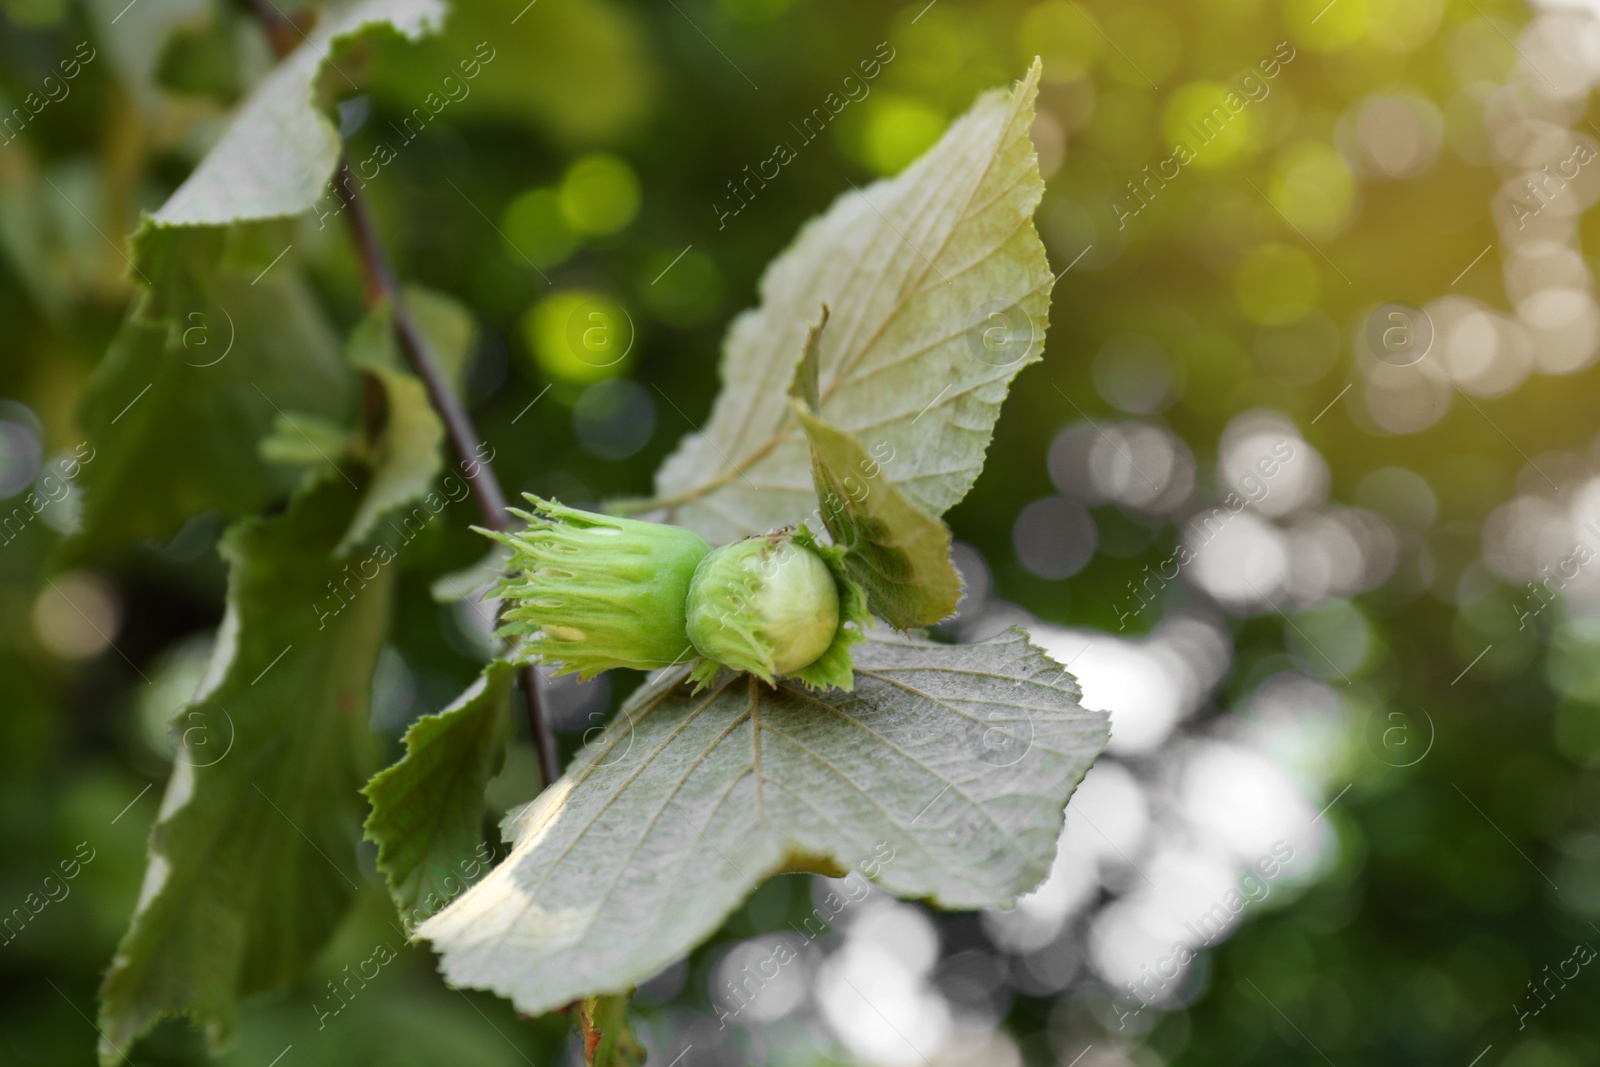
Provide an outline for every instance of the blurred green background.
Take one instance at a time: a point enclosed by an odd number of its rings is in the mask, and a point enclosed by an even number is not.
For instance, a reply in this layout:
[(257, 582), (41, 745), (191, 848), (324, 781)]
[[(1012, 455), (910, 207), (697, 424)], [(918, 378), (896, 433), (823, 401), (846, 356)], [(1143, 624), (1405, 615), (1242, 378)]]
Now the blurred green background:
[[(1564, 1067), (1600, 1062), (1599, 975), (1562, 969), (1578, 942), (1600, 943), (1600, 593), (1573, 546), (1600, 549), (1600, 444), (1595, 441), (1600, 326), (1587, 253), (1600, 181), (1589, 91), (1600, 75), (1600, 27), (1592, 5), (1541, 9), (1489, 0), (1211, 0), (853, 3), (792, 0), (462, 0), (438, 38), (357, 46), (339, 64), (358, 87), (333, 85), (352, 160), (394, 148), (367, 192), (400, 272), (469, 306), (480, 323), (467, 397), (504, 485), (581, 506), (648, 491), (655, 466), (709, 411), (725, 322), (753, 301), (761, 268), (844, 189), (898, 172), (984, 90), (1045, 61), (1035, 138), (1048, 188), (1036, 221), (1058, 271), (1045, 361), (1018, 380), (977, 488), (950, 516), (971, 595), (949, 635), (966, 639), (1019, 619), (1064, 661), (1083, 646), (1086, 701), (1112, 710), (1115, 742), (1049, 886), (1016, 914), (954, 917), (877, 899), (809, 949), (793, 988), (722, 1028), (718, 983), (810, 909), (808, 876), (774, 879), (694, 959), (647, 986), (635, 1003), (655, 1063), (681, 1063), (1481, 1064)], [(54, 502), (0, 534), (0, 912), (25, 909), (0, 935), (0, 1064), (91, 1063), (95, 990), (139, 894), (146, 840), (173, 757), (173, 730), (222, 610), (221, 520), (200, 513), (168, 542), (62, 563), (80, 494), (59, 479), (62, 457), (83, 455), (76, 406), (131, 298), (125, 236), (183, 180), (230, 108), (272, 62), (255, 24), (219, 0), (5, 0), (0, 25), (0, 114), (47, 88), (51, 101), (21, 128), (0, 128), (0, 507), (13, 514), (31, 490)], [(358, 908), (300, 988), (249, 1007), (228, 1064), (554, 1064), (571, 1057), (564, 1019), (522, 1020), (494, 997), (445, 989), (425, 948), (402, 948), (370, 853)], [(396, 633), (375, 677), (373, 723), (392, 759), (406, 724), (451, 700), (475, 674), (484, 641), (467, 608), (434, 602), (429, 583), (481, 555), (463, 509), (406, 550)], [(1172, 941), (1170, 918), (1202, 915), (1291, 815), (1301, 862), (1146, 1010), (1126, 988)], [(1282, 439), (1299, 451), (1254, 507), (1141, 609), (1129, 586), (1166, 567), (1190, 516), (1241, 490), (1258, 452)], [(361, 317), (360, 275), (343, 229), (307, 221), (290, 232), (328, 314), (346, 330)], [(569, 754), (637, 679), (612, 677), (585, 686), (555, 680), (547, 694)], [(320, 1030), (313, 1005), (327, 981), (387, 939), (402, 955), (373, 990)], [(732, 188), (832, 92), (848, 104), (738, 213)], [(410, 140), (398, 124), (481, 41), (494, 53), (466, 95)], [(574, 351), (567, 323), (590, 300), (632, 345), (603, 368)], [(127, 1055), (139, 1064), (202, 1063), (198, 1036), (172, 1022)], [(490, 793), (496, 815), (532, 795), (538, 772), (525, 733)], [(892, 1007), (873, 1019), (839, 999), (851, 967)], [(1166, 161), (1220, 103), (1228, 121), (1181, 166)], [(1432, 337), (1422, 356), (1374, 349), (1394, 323)], [(852, 91), (844, 80), (876, 54), (879, 74)], [(70, 81), (56, 76), (63, 57), (92, 55)]]

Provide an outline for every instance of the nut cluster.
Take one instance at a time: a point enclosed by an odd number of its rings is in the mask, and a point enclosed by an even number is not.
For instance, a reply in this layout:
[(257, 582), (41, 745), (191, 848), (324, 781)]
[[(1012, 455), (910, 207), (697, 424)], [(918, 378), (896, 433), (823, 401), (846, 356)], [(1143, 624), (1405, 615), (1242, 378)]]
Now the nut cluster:
[(484, 532), (513, 550), (495, 595), (503, 601), (502, 636), (520, 637), (523, 656), (587, 678), (614, 666), (648, 670), (693, 661), (692, 676), (704, 686), (723, 668), (749, 672), (771, 684), (777, 676), (791, 676), (817, 687), (851, 688), (849, 647), (866, 621), (864, 595), (844, 573), (837, 550), (818, 544), (803, 527), (760, 535), (713, 549), (702, 536), (680, 527), (591, 513), (528, 495), (533, 512), (512, 511), (527, 524), (519, 533)]

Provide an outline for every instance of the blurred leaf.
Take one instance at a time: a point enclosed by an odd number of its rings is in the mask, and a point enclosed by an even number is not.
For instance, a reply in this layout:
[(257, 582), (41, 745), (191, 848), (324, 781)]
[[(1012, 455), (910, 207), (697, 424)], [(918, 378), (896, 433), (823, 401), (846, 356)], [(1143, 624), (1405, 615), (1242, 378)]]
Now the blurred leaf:
[(340, 423), (302, 412), (280, 414), (274, 418), (270, 432), (258, 444), (258, 454), (268, 463), (306, 467), (326, 467), (330, 473), (337, 467), (338, 459), (350, 453), (355, 446), (354, 432)]
[(855, 435), (842, 431), (812, 414), (798, 398), (793, 405), (811, 446), (813, 475), (822, 517), (836, 545), (845, 549), (844, 566), (850, 577), (864, 589), (870, 611), (900, 631), (932, 625), (954, 614), (961, 594), (961, 580), (950, 560), (951, 535), (942, 521), (928, 514), (908, 499), (883, 474), (883, 468)]
[(441, 954), (441, 971), (456, 985), (492, 989), (533, 1015), (585, 996), (622, 991), (657, 972), (709, 936), (764, 878), (784, 870), (860, 871), (893, 893), (947, 907), (974, 908), (1004, 904), (1038, 884), (1051, 865), (1067, 799), (1107, 740), (1107, 716), (1079, 707), (1077, 686), (1065, 672), (1014, 631), (997, 641), (971, 646), (942, 646), (875, 635), (856, 647), (856, 689), (819, 696), (784, 682), (769, 688), (747, 674), (725, 675), (709, 692), (693, 695), (680, 668), (663, 672), (636, 692), (598, 741), (583, 752), (560, 780), (504, 823), (515, 850), (489, 876), (418, 930)]
[(587, 996), (579, 1003), (577, 1019), (584, 1043), (585, 1064), (589, 1067), (642, 1067), (648, 1055), (627, 1023), (626, 1015), (628, 995)]
[(326, 13), (304, 44), (279, 63), (240, 105), (226, 131), (192, 173), (157, 212), (145, 218), (133, 240), (134, 268), (148, 276), (158, 274), (155, 263), (171, 254), (171, 243), (184, 228), (219, 226), (302, 214), (333, 194), (327, 183), (334, 174), (341, 147), (335, 128), (315, 104), (314, 91), (323, 67), (340, 44), (381, 25), (413, 41), (439, 28), (446, 12), (440, 0), (358, 0)]
[(45, 26), (57, 24), (63, 19), (67, 8), (66, 0), (4, 0), (0, 7), (7, 19), (21, 26)]
[[(12, 272), (42, 311), (58, 324), (68, 319), (73, 308), (88, 295), (117, 301), (125, 297), (127, 282), (121, 277), (127, 266), (115, 247), (108, 244), (92, 218), (104, 209), (108, 193), (103, 172), (87, 156), (41, 164), (31, 153), (27, 142), (19, 138), (6, 143), (0, 157), (0, 247), (11, 262)], [(0, 95), (0, 114), (9, 113), (8, 102)]]
[[(169, 106), (173, 103), (157, 80), (163, 56), (175, 32), (203, 32), (203, 28), (229, 22), (229, 17), (207, 0), (138, 0), (137, 6), (128, 10), (128, 0), (86, 0), (85, 8), (95, 32), (96, 62), (101, 51), (117, 76), (120, 91), (150, 123), (150, 132), (176, 140), (185, 134), (196, 117), (212, 118), (209, 106), (199, 112), (186, 114)], [(240, 54), (239, 78), (249, 78), (263, 69), (267, 49), (265, 41), (260, 41), (255, 55)], [(214, 130), (201, 143), (209, 143), (215, 136)]]
[(702, 431), (687, 438), (656, 474), (657, 501), (667, 518), (720, 542), (794, 523), (816, 507), (804, 434), (787, 406), (784, 390), (820, 304), (833, 313), (820, 347), (820, 417), (873, 445), (886, 444), (897, 458), (894, 479), (910, 500), (937, 516), (963, 497), (977, 476), (1010, 381), (1021, 367), (1040, 358), (1052, 277), (1031, 217), (1044, 189), (1029, 135), (1039, 75), (1037, 64), (1014, 90), (987, 92), (932, 149), (898, 177), (843, 196), (770, 266), (761, 282), (762, 306), (735, 319), (725, 343), (721, 392)]
[[(477, 338), (477, 327), (472, 310), (455, 298), (419, 285), (405, 285), (404, 296), (413, 319), (430, 344), (435, 361), (459, 394), (464, 392), (466, 378)], [(396, 350), (395, 360), (402, 359)]]
[(483, 853), (484, 790), (503, 764), (509, 723), (507, 702), (515, 669), (503, 661), (490, 662), (478, 679), (449, 706), (414, 723), (405, 736), (406, 756), (374, 777), (363, 791), (373, 806), (365, 825), (366, 835), (378, 845), (378, 867), (385, 874), (390, 893), (408, 929), (441, 905), (462, 892), (489, 857)]
[[(526, 0), (479, 0), (454, 6), (443, 33), (414, 47), (383, 46), (373, 72), (373, 92), (405, 114), (422, 105), (431, 91), (442, 102), (437, 111), (443, 121), (524, 121), (566, 142), (588, 144), (611, 142), (647, 118), (656, 100), (657, 84), (647, 32), (629, 7), (606, 0), (567, 0), (529, 5)], [(410, 141), (394, 139), (386, 143), (396, 152)]]
[[(392, 570), (352, 588), (331, 553), (350, 520), (357, 498), (341, 480), (331, 477), (300, 493), (283, 516), (243, 521), (228, 532), (221, 547), (230, 567), (229, 608), (201, 691), (183, 715), (231, 730), (232, 744), (220, 758), (208, 750), (176, 762), (151, 840), (149, 865), (137, 910), (102, 986), (100, 1060), (111, 1065), (160, 1017), (183, 1013), (203, 1024), (213, 1052), (229, 1040), (239, 997), (291, 984), (338, 924), (354, 894), (361, 805), (359, 791), (374, 762), (366, 715), (372, 676), (388, 623), (392, 593)], [(332, 611), (318, 607), (341, 578), (351, 598)]]
[(313, 298), (286, 269), (251, 282), (244, 276), (225, 274), (198, 282), (207, 297), (169, 327), (144, 325), (131, 313), (85, 390), (80, 419), (99, 458), (84, 468), (82, 530), (65, 548), (71, 558), (101, 555), (141, 540), (163, 540), (196, 515), (215, 508), (231, 519), (251, 513), (291, 490), (301, 474), (263, 459), (258, 446), (276, 420), (292, 410), (337, 423), (345, 413), (349, 382), (337, 344)]
[(233, 103), (240, 93), (240, 60), (237, 23), (228, 6), (220, 4), (214, 11), (214, 17), (198, 24), (181, 24), (174, 28), (161, 50), (155, 72), (156, 84), (162, 89), (181, 94), (213, 97), (225, 103)]
[[(359, 544), (387, 512), (427, 497), (443, 464), (440, 450), (445, 438), (445, 427), (435, 412), (423, 382), (405, 370), (388, 303), (376, 308), (353, 332), (349, 352), (350, 361), (365, 372), (375, 388), (368, 398), (376, 398), (377, 419), (371, 451), (374, 476), (339, 551), (341, 555)], [(460, 391), (476, 332), (470, 312), (452, 298), (415, 286), (406, 291), (406, 303), (440, 370)]]
[(433, 410), (423, 383), (411, 374), (371, 366), (364, 371), (375, 385), (375, 395), (381, 397), (381, 425), (374, 443), (372, 480), (336, 553), (344, 555), (363, 542), (385, 514), (427, 496), (435, 478), (444, 464), (439, 451), (445, 435), (443, 424)]
[(486, 554), (473, 564), (459, 570), (442, 574), (430, 583), (430, 595), (436, 603), (449, 604), (470, 600), (475, 603), (477, 597), (481, 596), (498, 583), (507, 561), (511, 555), (510, 549), (496, 542)]

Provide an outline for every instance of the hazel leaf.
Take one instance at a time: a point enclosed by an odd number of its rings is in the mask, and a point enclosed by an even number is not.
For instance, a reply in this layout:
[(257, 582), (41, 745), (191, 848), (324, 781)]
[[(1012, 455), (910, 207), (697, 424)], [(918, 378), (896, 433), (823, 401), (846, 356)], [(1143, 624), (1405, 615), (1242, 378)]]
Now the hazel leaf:
[[(374, 310), (352, 333), (348, 357), (367, 377), (373, 478), (339, 550), (343, 555), (362, 543), (386, 513), (423, 499), (435, 486), (435, 480), (444, 466), (441, 452), (446, 432), (421, 381), (404, 368), (395, 337), (392, 312), (386, 302)], [(475, 333), (470, 313), (450, 298), (412, 287), (406, 294), (418, 326), (449, 377), (458, 377), (467, 363)]]
[(215, 509), (231, 520), (254, 512), (292, 491), (303, 472), (268, 463), (258, 448), (277, 416), (296, 411), (335, 421), (348, 417), (349, 381), (340, 363), (337, 341), (289, 262), (280, 263), (296, 240), (275, 221), (303, 214), (323, 203), (325, 216), (336, 213), (338, 202), (329, 186), (341, 151), (336, 129), (316, 104), (317, 82), (344, 44), (380, 29), (413, 41), (443, 25), (443, 0), (355, 0), (323, 11), (304, 43), (271, 70), (235, 110), (223, 134), (181, 185), (155, 213), (144, 217), (130, 245), (130, 272), (143, 286), (141, 297), (85, 391), (82, 418), (98, 460), (85, 466), (83, 532), (66, 547), (67, 558), (103, 557), (140, 540), (164, 540), (193, 516)]
[(781, 678), (771, 688), (748, 674), (723, 673), (705, 693), (693, 694), (682, 666), (660, 672), (631, 696), (613, 723), (576, 758), (563, 777), (502, 825), (513, 851), (493, 872), (417, 930), (440, 953), (441, 972), (454, 985), (494, 990), (527, 1014), (539, 1014), (587, 996), (624, 993), (710, 936), (765, 878), (784, 870), (859, 871), (892, 893), (955, 909), (1001, 905), (1036, 887), (1051, 867), (1067, 800), (1108, 739), (1107, 715), (1080, 707), (1078, 686), (1065, 671), (1014, 630), (998, 639), (970, 646), (943, 646), (875, 632), (855, 648), (855, 689), (815, 693)]
[(801, 356), (789, 389), (790, 396), (802, 402), (811, 410), (816, 411), (820, 405), (820, 366), (819, 347), (821, 334), (830, 316), (829, 308), (824, 303), (818, 321), (808, 329)]
[(385, 875), (391, 895), (408, 929), (455, 896), (475, 877), (487, 857), (482, 851), (485, 788), (503, 764), (509, 725), (508, 701), (514, 670), (510, 664), (499, 660), (490, 663), (467, 690), (440, 712), (420, 718), (406, 732), (404, 757), (372, 778), (363, 791), (373, 806), (365, 825), (366, 836), (378, 845), (377, 865)]
[(1029, 134), (1041, 70), (1037, 62), (1014, 90), (986, 92), (925, 154), (896, 177), (843, 195), (824, 215), (805, 225), (793, 245), (770, 265), (760, 284), (761, 305), (735, 319), (725, 341), (719, 394), (701, 431), (687, 437), (656, 473), (655, 499), (614, 504), (630, 511), (655, 511), (666, 521), (690, 527), (717, 544), (802, 521), (816, 508), (806, 437), (788, 405), (786, 390), (820, 304), (830, 308), (829, 324), (818, 343), (817, 415), (874, 445), (884, 441), (897, 457), (888, 473), (912, 502), (937, 517), (966, 495), (982, 467), (1001, 404), (1017, 371), (1041, 358), (1052, 276), (1031, 217), (1044, 189)]
[(279, 517), (246, 520), (229, 529), (221, 548), (230, 566), (227, 610), (201, 690), (176, 720), (186, 738), (198, 729), (209, 744), (180, 751), (150, 841), (150, 857), (139, 902), (102, 985), (100, 1062), (118, 1064), (136, 1039), (162, 1017), (185, 1014), (204, 1026), (213, 1054), (228, 1044), (239, 1000), (251, 993), (288, 987), (322, 948), (356, 894), (361, 811), (359, 788), (371, 772), (376, 754), (367, 724), (371, 680), (389, 623), (394, 573), (390, 568), (360, 585), (338, 612), (318, 613), (312, 605), (342, 573), (331, 552), (349, 523), (356, 497), (342, 480), (332, 476), (308, 486)]
[(315, 89), (325, 65), (335, 68), (335, 77), (346, 83), (333, 61), (336, 50), (358, 36), (382, 28), (414, 41), (441, 28), (447, 10), (441, 0), (357, 0), (325, 11), (304, 42), (271, 70), (241, 103), (224, 133), (185, 181), (157, 211), (144, 220), (132, 243), (134, 268), (147, 276), (160, 276), (159, 265), (183, 231), (299, 215), (312, 209), (321, 199), (334, 200), (326, 184), (333, 177), (341, 148), (336, 128), (316, 104)]
[(899, 630), (931, 626), (954, 613), (962, 592), (961, 580), (951, 561), (951, 536), (945, 524), (912, 502), (884, 473), (883, 466), (855, 435), (837, 428), (812, 413), (798, 398), (791, 403), (811, 445), (813, 475), (822, 518), (835, 544), (844, 550), (843, 561), (847, 573), (865, 592), (869, 611)]
[(243, 517), (290, 493), (303, 473), (262, 457), (260, 446), (289, 414), (327, 426), (346, 421), (352, 388), (335, 336), (306, 286), (289, 271), (252, 282), (252, 275), (220, 270), (199, 281), (206, 297), (192, 311), (168, 324), (148, 324), (130, 312), (83, 394), (80, 417), (96, 457), (83, 468), (84, 503), (81, 532), (63, 547), (69, 558), (102, 558), (144, 540), (165, 540), (194, 516), (213, 509), (230, 519)]

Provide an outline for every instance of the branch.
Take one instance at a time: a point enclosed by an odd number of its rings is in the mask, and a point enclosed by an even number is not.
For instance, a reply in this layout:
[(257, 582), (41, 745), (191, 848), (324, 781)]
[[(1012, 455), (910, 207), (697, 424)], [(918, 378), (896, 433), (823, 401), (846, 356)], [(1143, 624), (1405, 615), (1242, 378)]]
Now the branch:
[[(445, 377), (415, 322), (363, 198), (351, 182), (342, 180), (333, 183), (344, 206), (363, 269), (366, 303), (369, 309), (386, 300), (391, 308), (398, 342), (411, 368), (424, 385), (431, 402), (443, 422), (452, 449), (465, 470), (475, 464), (479, 473), (467, 479), (486, 526), (499, 532), (508, 529), (505, 495), (490, 465), (477, 461), (475, 447), (480, 440), (468, 413)], [(560, 774), (555, 737), (540, 703), (537, 670), (527, 665), (518, 672), (526, 701), (529, 727), (537, 751), (545, 786), (555, 783)], [(269, 0), (245, 0), (280, 60), (290, 53), (304, 33)], [(342, 153), (336, 174), (342, 179), (350, 173)]]
[[(390, 305), (399, 344), (410, 366), (424, 384), (432, 404), (443, 421), (452, 450), (463, 463), (474, 464), (479, 437), (467, 411), (444, 376), (414, 320), (363, 199), (351, 181), (336, 181), (338, 195), (343, 202), (365, 275), (365, 296), (369, 308), (386, 299)], [(527, 705), (528, 724), (536, 747), (545, 785), (553, 784), (560, 775), (555, 737), (539, 701), (537, 672), (533, 666), (523, 666), (518, 673)], [(487, 527), (499, 531), (508, 529), (505, 495), (493, 471), (487, 463), (476, 463), (478, 474), (467, 480)], [(342, 179), (349, 175), (348, 165), (341, 156), (338, 173)]]
[[(349, 181), (342, 180), (350, 175), (348, 165), (341, 159), (336, 190), (345, 207), (365, 276), (365, 300), (369, 309), (385, 299), (390, 304), (399, 345), (412, 369), (423, 382), (431, 402), (444, 424), (451, 447), (460, 460), (472, 461), (479, 439), (469, 416), (440, 369), (411, 314), (373, 224), (365, 202)], [(467, 480), (487, 527), (499, 531), (507, 530), (506, 499), (493, 471), (485, 464), (479, 464), (480, 474)]]

